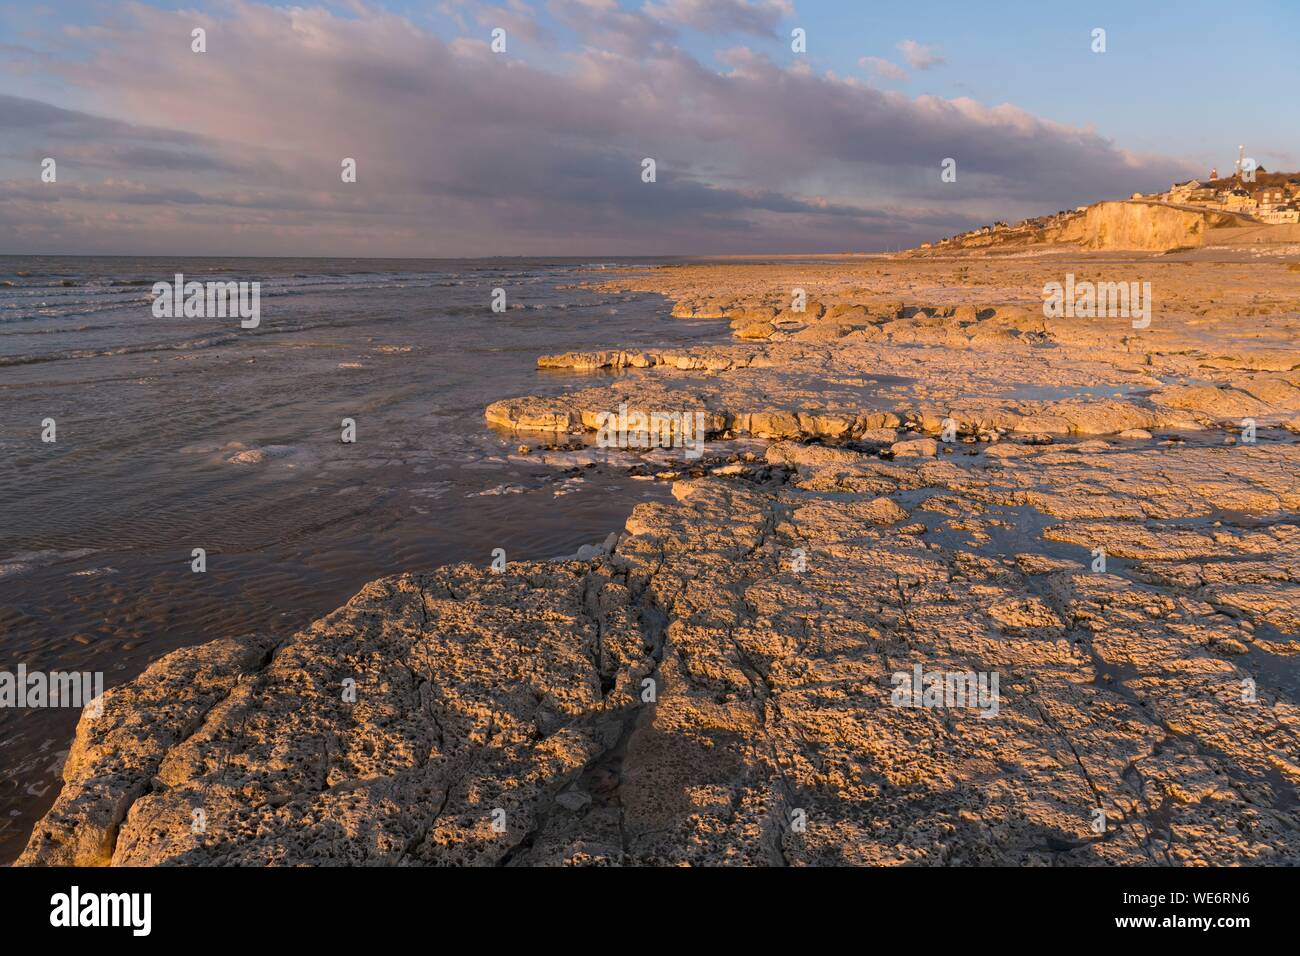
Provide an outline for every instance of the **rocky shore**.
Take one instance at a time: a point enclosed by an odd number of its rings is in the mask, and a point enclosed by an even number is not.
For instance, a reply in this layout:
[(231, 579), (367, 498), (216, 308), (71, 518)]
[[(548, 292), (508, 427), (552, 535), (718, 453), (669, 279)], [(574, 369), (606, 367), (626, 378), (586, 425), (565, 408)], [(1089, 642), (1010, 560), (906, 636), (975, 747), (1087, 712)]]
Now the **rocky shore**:
[[(733, 345), (653, 351), (608, 350), (539, 357), (538, 368), (604, 374), (557, 397), (515, 396), (487, 407), (486, 422), (534, 443), (585, 444), (617, 408), (702, 414), (709, 440), (703, 459), (675, 463), (661, 448), (633, 471), (672, 482), (672, 502), (640, 504), (617, 535), (579, 560), (454, 567), (384, 579), (285, 642), (235, 635), (167, 655), (135, 681), (107, 692), (101, 717), (80, 721), (57, 802), (32, 835), (20, 864), (773, 865), (895, 864), (1170, 865), (1300, 863), (1300, 274), (1272, 257), (1070, 255), (996, 259), (685, 265), (617, 278), (608, 286), (665, 294), (678, 317), (730, 319)], [(1040, 290), (1065, 274), (1153, 286), (1151, 324), (1139, 329), (1126, 317), (1044, 319)], [(983, 707), (899, 698), (912, 674), (978, 675), (997, 690)]]

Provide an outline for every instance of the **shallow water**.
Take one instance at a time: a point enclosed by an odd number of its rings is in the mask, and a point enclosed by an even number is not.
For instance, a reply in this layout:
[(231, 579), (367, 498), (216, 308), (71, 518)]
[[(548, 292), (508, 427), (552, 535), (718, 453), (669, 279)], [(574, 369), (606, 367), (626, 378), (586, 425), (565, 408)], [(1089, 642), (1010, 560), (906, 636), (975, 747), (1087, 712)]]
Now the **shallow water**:
[[(0, 669), (102, 671), (107, 688), (129, 680), (168, 650), (250, 630), (286, 634), (347, 601), (367, 580), (462, 560), (489, 564), (493, 548), (504, 548), (509, 561), (568, 555), (620, 528), (637, 501), (668, 493), (665, 486), (590, 473), (569, 475), (514, 453), (519, 441), (486, 428), (482, 409), (499, 397), (555, 393), (590, 382), (590, 375), (536, 371), (539, 353), (624, 346), (651, 347), (727, 340), (726, 322), (674, 321), (661, 297), (575, 289), (602, 272), (576, 260), (232, 260), (0, 257)], [(76, 709), (0, 709), (0, 863), (12, 860), (56, 793), (61, 760), (78, 716)], [(149, 288), (181, 271), (189, 279), (261, 280), (261, 325), (245, 331), (236, 319), (159, 319), (152, 316)], [(495, 315), (489, 304), (495, 287), (505, 288), (509, 310)], [(343, 418), (356, 420), (356, 443), (340, 442)], [(191, 571), (192, 549), (206, 550), (206, 572)], [(45, 418), (56, 420), (56, 442), (40, 441)]]

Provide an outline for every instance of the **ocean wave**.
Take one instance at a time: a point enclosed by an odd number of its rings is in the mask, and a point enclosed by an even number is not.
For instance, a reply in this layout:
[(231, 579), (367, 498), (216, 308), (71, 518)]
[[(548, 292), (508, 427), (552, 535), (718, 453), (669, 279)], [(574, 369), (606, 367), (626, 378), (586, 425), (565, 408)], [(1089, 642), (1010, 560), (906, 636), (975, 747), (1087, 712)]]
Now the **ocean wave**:
[(106, 349), (69, 349), (56, 352), (8, 356), (0, 356), (0, 367), (17, 366), (71, 360), (165, 351), (188, 351), (229, 344), (237, 340), (238, 334), (232, 333), (227, 335), (213, 336), (170, 343), (154, 343), (124, 346)]
[(24, 328), (6, 329), (0, 328), (0, 337), (18, 335), (24, 336), (39, 335), (58, 335), (65, 336), (75, 333), (104, 330), (115, 328), (113, 324), (96, 324), (94, 325), (81, 325), (73, 327), (49, 328)]
[[(151, 303), (155, 299), (151, 291), (141, 295), (138, 291), (159, 281), (171, 281), (168, 277), (157, 279), (132, 279), (106, 281), (90, 280), (74, 286), (51, 285), (47, 282), (0, 286), (0, 323), (90, 315)], [(221, 282), (242, 281), (259, 282), (261, 298), (280, 298), (319, 294), (336, 294), (372, 291), (432, 288), (448, 285), (446, 273), (424, 275), (359, 274), (354, 276), (315, 275), (299, 279), (204, 276), (203, 281)]]
[[(93, 358), (171, 351), (194, 351), (229, 345), (249, 334), (237, 328), (230, 332), (170, 342), (150, 342), (99, 349), (70, 349), (54, 352), (8, 356), (0, 356), (0, 367), (4, 367)], [(271, 329), (263, 325), (256, 334), (260, 336), (288, 334), (319, 329), (340, 328), (347, 327), (351, 322), (342, 320), (293, 324), (280, 324)]]
[(95, 553), (97, 549), (87, 548), (65, 551), (45, 550), (16, 553), (0, 562), (0, 578), (18, 575), (34, 569), (47, 566), (60, 561), (80, 558)]

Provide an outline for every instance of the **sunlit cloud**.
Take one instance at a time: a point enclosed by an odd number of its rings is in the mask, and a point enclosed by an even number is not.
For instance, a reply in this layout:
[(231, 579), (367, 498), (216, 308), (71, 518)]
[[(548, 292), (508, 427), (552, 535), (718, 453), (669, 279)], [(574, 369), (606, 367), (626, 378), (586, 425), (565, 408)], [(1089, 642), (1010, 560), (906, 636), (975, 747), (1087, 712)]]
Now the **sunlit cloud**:
[[(0, 235), (8, 236), (6, 251), (175, 250), (200, 253), (426, 255), (648, 253), (869, 249), (914, 242), (1020, 212), (1026, 215), (1189, 178), (1186, 165), (1166, 157), (1133, 155), (1095, 131), (1054, 123), (1009, 104), (908, 96), (817, 70), (805, 57), (786, 64), (745, 46), (716, 54), (721, 71), (674, 44), (677, 29), (762, 33), (788, 12), (786, 3), (734, 3), (704, 9), (686, 0), (630, 10), (603, 0), (552, 0), (548, 9), (578, 30), (581, 42), (542, 63), (490, 51), (486, 25), (503, 16), (536, 43), (555, 40), (517, 3), (459, 7), (475, 24), (469, 35), (444, 36), (389, 11), (363, 7), (348, 11), (240, 3), (215, 16), (129, 5), (94, 27), (95, 56), (43, 64), (44, 75), (80, 92), (83, 110), (70, 110), (38, 97), (0, 96)], [(39, 183), (36, 166), (45, 155), (60, 159), (58, 186)], [(946, 156), (958, 161), (960, 191), (940, 184), (938, 166)], [(907, 73), (890, 62), (864, 57), (862, 66), (893, 80)], [(189, 33), (197, 24), (208, 31), (209, 53), (191, 53)], [(657, 182), (641, 182), (641, 161), (650, 156), (658, 165)], [(357, 182), (340, 181), (342, 159), (357, 160)]]

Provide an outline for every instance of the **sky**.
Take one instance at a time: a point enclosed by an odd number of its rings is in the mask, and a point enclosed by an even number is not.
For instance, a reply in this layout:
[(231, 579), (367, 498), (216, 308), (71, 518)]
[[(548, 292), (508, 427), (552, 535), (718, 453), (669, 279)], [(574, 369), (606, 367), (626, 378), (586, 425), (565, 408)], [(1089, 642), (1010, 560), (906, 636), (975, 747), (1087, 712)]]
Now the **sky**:
[[(1244, 21), (1223, 4), (1104, 2), (875, 2), (871, 0), (446, 0), (301, 4), (34, 1), (0, 6), (0, 254), (242, 255), (431, 257), (704, 255), (875, 251), (911, 246), (991, 222), (1048, 213), (1231, 169), (1238, 146), (1270, 171), (1300, 169), (1300, 2), (1253, 2)], [(343, 182), (343, 160), (355, 160), (356, 182)], [(193, 50), (193, 30), (206, 30), (204, 53)], [(504, 52), (491, 49), (497, 29), (504, 31)], [(941, 176), (946, 159), (955, 160), (955, 178)]]

